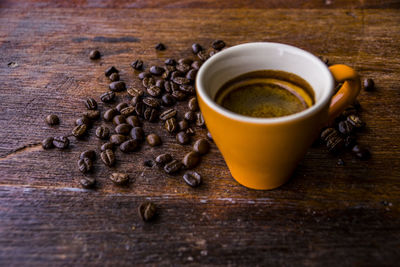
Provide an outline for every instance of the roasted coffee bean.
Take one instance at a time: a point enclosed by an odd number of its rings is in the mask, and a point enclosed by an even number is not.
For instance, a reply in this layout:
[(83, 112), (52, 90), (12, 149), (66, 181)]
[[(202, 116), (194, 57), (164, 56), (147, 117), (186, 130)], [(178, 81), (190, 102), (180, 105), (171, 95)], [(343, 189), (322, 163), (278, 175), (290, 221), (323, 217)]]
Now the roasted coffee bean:
[(120, 112), (121, 112), (122, 109), (128, 107), (128, 104), (124, 102), (120, 103), (115, 107), (119, 113)]
[(172, 73), (173, 72), (167, 69), (165, 69), (165, 70), (161, 76), (162, 79), (165, 80), (169, 80), (171, 76)]
[(196, 113), (192, 111), (188, 111), (184, 114), (184, 118), (189, 122), (192, 122), (196, 120)]
[(365, 123), (356, 115), (350, 115), (347, 117), (347, 121), (356, 128), (361, 128), (365, 126)]
[(207, 51), (203, 50), (197, 53), (197, 57), (202, 61), (206, 61), (209, 57), (209, 53), (208, 55)]
[(195, 43), (193, 44), (192, 45), (192, 50), (194, 54), (196, 54), (203, 50), (203, 49), (200, 44), (196, 43)]
[(186, 93), (182, 91), (174, 91), (173, 90), (172, 95), (176, 100), (181, 101), (185, 100), (187, 97)]
[(179, 85), (173, 82), (170, 82), (171, 90), (172, 92), (179, 91)]
[(164, 61), (166, 62), (163, 62), (167, 65), (172, 65), (173, 66), (177, 64), (175, 60), (171, 58), (168, 59)]
[(156, 109), (150, 107), (146, 107), (146, 108), (143, 115), (144, 119), (150, 122), (154, 122), (158, 120), (158, 113)]
[(369, 78), (368, 79), (364, 79), (363, 82), (363, 86), (365, 91), (370, 91), (374, 90), (375, 86), (375, 84), (373, 80), (374, 79)]
[(195, 97), (191, 98), (188, 102), (188, 106), (189, 110), (195, 112), (196, 110), (197, 112), (199, 108), (197, 99), (198, 98)]
[(170, 81), (164, 81), (164, 90), (169, 93), (170, 93), (172, 92), (171, 83)]
[(58, 116), (54, 114), (51, 114), (47, 116), (45, 120), (47, 124), (53, 126), (51, 125), (55, 125), (59, 124), (59, 118)]
[(207, 132), (207, 138), (211, 141), (213, 141), (213, 139), (210, 132)]
[(164, 89), (164, 83), (165, 81), (161, 79), (160, 79), (156, 81), (155, 85), (158, 87), (162, 90)]
[(167, 119), (165, 122), (164, 126), (166, 130), (170, 133), (176, 132), (178, 129), (178, 125), (176, 120), (173, 116), (172, 118)]
[(356, 157), (360, 159), (365, 160), (369, 159), (371, 155), (369, 150), (366, 148), (358, 146), (360, 145), (355, 145), (352, 149), (352, 151)]
[(141, 204), (140, 205), (138, 208), (138, 213), (140, 218), (145, 222), (150, 221), (155, 217), (156, 213), (156, 207), (154, 203), (150, 202), (145, 202)]
[(149, 134), (148, 136), (147, 134), (146, 140), (149, 145), (152, 146), (152, 147), (161, 145), (161, 138), (156, 134)]
[(165, 50), (166, 48), (164, 44), (162, 43), (158, 43), (155, 47), (156, 50), (161, 51)]
[(114, 81), (116, 82), (112, 82), (109, 84), (109, 88), (111, 91), (118, 92), (122, 91), (126, 89), (126, 86), (124, 82), (122, 81)]
[(85, 150), (87, 151), (83, 151), (80, 155), (80, 159), (87, 158), (91, 159), (92, 161), (95, 160), (96, 156), (96, 152), (93, 150)]
[(131, 67), (136, 70), (142, 70), (143, 68), (143, 64), (144, 62), (142, 60), (138, 59), (136, 60), (131, 63)]
[(346, 117), (350, 115), (356, 115), (358, 111), (357, 110), (354, 106), (350, 106), (344, 110), (341, 114), (342, 117)]
[(135, 112), (135, 110), (136, 108), (132, 106), (130, 106), (123, 108), (121, 111), (121, 115), (122, 115), (126, 117), (127, 117), (134, 114)]
[(334, 137), (336, 137), (338, 135), (338, 131), (337, 133), (336, 129), (332, 128), (328, 128), (324, 129), (321, 133), (320, 138), (324, 141), (326, 142), (329, 138)]
[(132, 127), (130, 134), (133, 140), (134, 139), (138, 141), (143, 141), (144, 139), (144, 133), (143, 128), (139, 127), (134, 127), (133, 129)]
[(154, 108), (158, 108), (160, 105), (160, 100), (156, 99), (152, 97), (147, 97), (143, 99), (143, 103), (150, 107)]
[(118, 73), (112, 73), (109, 77), (109, 78), (111, 82), (115, 82), (120, 80), (120, 77)]
[(91, 189), (95, 187), (96, 182), (95, 178), (87, 177), (83, 177), (85, 178), (80, 179), (80, 183), (83, 188), (87, 189)]
[(101, 95), (100, 96), (100, 100), (105, 103), (108, 103), (113, 101), (115, 97), (115, 93), (111, 91), (107, 92), (106, 92)]
[(115, 157), (114, 152), (110, 149), (106, 149), (105, 151), (101, 152), (101, 154), (100, 155), (103, 162), (106, 166), (110, 166), (114, 165), (115, 161)]
[(195, 134), (195, 130), (194, 132), (193, 128), (188, 128), (187, 130), (186, 128), (186, 132), (185, 130), (186, 134), (188, 134), (190, 136), (194, 136)]
[(196, 152), (192, 151), (188, 153), (184, 156), (182, 162), (185, 166), (187, 169), (191, 169), (198, 165), (198, 164), (200, 161), (200, 155)]
[(87, 98), (84, 102), (87, 109), (90, 110), (96, 110), (97, 108), (97, 102), (92, 98)]
[(219, 51), (216, 51), (210, 48), (210, 49), (207, 50), (209, 54), (209, 57), (211, 57), (217, 53)]
[(133, 127), (140, 127), (141, 125), (141, 123), (138, 117), (134, 115), (132, 115), (127, 118), (126, 119), (126, 123), (127, 123)]
[(339, 132), (345, 135), (347, 135), (351, 134), (354, 128), (354, 126), (346, 120), (344, 121), (340, 121), (338, 124), (338, 128)]
[(184, 92), (188, 95), (194, 95), (195, 93), (195, 91), (194, 86), (190, 85), (181, 85), (180, 84), (179, 89)]
[(91, 60), (95, 60), (100, 59), (101, 55), (99, 51), (97, 50), (92, 50), (91, 52), (90, 50), (89, 57)]
[(115, 131), (117, 134), (128, 135), (129, 135), (130, 132), (132, 128), (132, 126), (126, 123), (121, 123), (123, 124), (120, 124), (115, 127)]
[(212, 43), (212, 47), (217, 50), (220, 50), (224, 48), (225, 46), (225, 42), (221, 40), (214, 40)]
[(57, 148), (62, 149), (68, 148), (70, 142), (69, 141), (68, 137), (64, 136), (60, 136), (58, 137), (54, 137), (53, 141), (53, 145)]
[(133, 151), (137, 149), (138, 145), (138, 142), (136, 140), (132, 139), (131, 139), (124, 142), (120, 145), (120, 150), (125, 153), (133, 152)]
[(112, 67), (107, 68), (105, 72), (105, 76), (109, 77), (112, 73), (116, 73), (120, 72), (113, 66), (110, 66)]
[(182, 72), (177, 70), (178, 71), (173, 71), (170, 76), (170, 80), (172, 80), (177, 77), (181, 77), (185, 76), (185, 73)]
[(204, 127), (205, 126), (205, 122), (203, 116), (201, 112), (196, 112), (196, 126), (200, 127)]
[(103, 139), (108, 139), (110, 134), (110, 131), (108, 127), (104, 126), (99, 126), (96, 130), (95, 134), (98, 138)]
[(117, 115), (115, 116), (114, 116), (113, 120), (113, 124), (116, 125), (122, 124), (127, 122), (126, 121), (125, 116), (121, 115)]
[(177, 112), (176, 109), (169, 109), (167, 110), (166, 110), (162, 113), (161, 114), (159, 118), (164, 121), (176, 116)]
[(139, 97), (143, 95), (144, 93), (145, 92), (141, 89), (133, 88), (128, 88), (127, 91), (128, 94), (133, 97)]
[(201, 175), (194, 171), (187, 171), (183, 176), (184, 181), (190, 186), (192, 187), (196, 187), (200, 185), (202, 181), (201, 176)]
[(49, 137), (43, 140), (42, 141), (42, 145), (43, 149), (50, 149), (54, 147), (53, 142), (54, 138), (53, 137)]
[(131, 103), (132, 106), (136, 106), (136, 105), (140, 100), (141, 102), (141, 98), (138, 96), (133, 96), (130, 103)]
[(106, 121), (112, 121), (115, 116), (119, 114), (119, 113), (115, 108), (111, 108), (111, 109), (106, 110), (103, 115), (103, 119)]
[(151, 167), (150, 168), (154, 166), (155, 164), (153, 160), (147, 160), (145, 161), (144, 161), (143, 165), (147, 167)]
[(72, 135), (76, 137), (76, 138), (80, 138), (84, 136), (86, 133), (87, 129), (87, 125), (86, 124), (82, 124), (77, 126), (72, 130)]
[(166, 93), (168, 94), (164, 94), (161, 99), (162, 101), (163, 106), (169, 107), (170, 106), (174, 105), (176, 103), (176, 99), (170, 94)]
[(345, 137), (344, 142), (345, 142), (344, 145), (345, 148), (352, 148), (355, 144), (356, 146), (356, 140), (355, 136), (349, 135)]
[(184, 74), (186, 74), (190, 69), (191, 68), (190, 65), (186, 64), (178, 64), (180, 65), (176, 65), (176, 69)]
[(198, 71), (196, 70), (198, 69), (192, 69), (188, 71), (186, 75), (186, 78), (192, 81), (194, 81), (196, 77)]
[(162, 91), (161, 88), (158, 87), (154, 85), (148, 88), (147, 89), (147, 93), (152, 96), (155, 97), (161, 96), (160, 95)]
[(153, 77), (145, 77), (142, 81), (143, 86), (146, 88), (148, 88), (154, 85), (155, 85), (156, 81)]
[(138, 103), (137, 103), (135, 107), (135, 111), (137, 115), (143, 117), (144, 112), (146, 107), (144, 103), (140, 102)]
[(329, 152), (336, 153), (340, 152), (344, 147), (344, 143), (345, 143), (343, 138), (339, 136), (329, 138), (326, 142), (326, 145), (328, 149)]
[(202, 155), (206, 154), (209, 150), (210, 146), (209, 142), (204, 138), (201, 138), (196, 141), (193, 146), (193, 150), (201, 155)]
[(128, 139), (125, 135), (119, 134), (114, 134), (110, 136), (110, 142), (114, 145), (119, 145), (124, 142)]
[(166, 153), (162, 154), (161, 154), (156, 157), (155, 161), (160, 167), (164, 167), (167, 163), (171, 162), (173, 159), (171, 155), (172, 154)]
[(100, 149), (102, 150), (100, 151), (104, 151), (108, 149), (112, 150), (114, 149), (114, 145), (110, 142), (107, 142), (103, 144)]
[(82, 125), (86, 125), (89, 126), (91, 122), (89, 118), (85, 116), (82, 116), (76, 120), (75, 123), (76, 126)]
[(178, 122), (179, 129), (180, 131), (184, 131), (188, 129), (189, 128), (189, 124), (187, 120), (184, 119)]
[(186, 132), (182, 131), (180, 132), (176, 135), (176, 139), (178, 143), (184, 145), (184, 144), (188, 144), (190, 141), (190, 137)]
[(138, 77), (141, 81), (142, 80), (147, 77), (151, 77), (151, 74), (147, 72), (142, 72), (140, 73), (139, 73)]
[(150, 73), (154, 75), (159, 76), (163, 74), (165, 70), (164, 68), (157, 66), (151, 66), (150, 71)]
[(97, 120), (100, 116), (100, 111), (98, 110), (89, 110), (85, 112), (81, 115), (84, 117), (86, 117), (93, 121), (93, 120)]
[(170, 161), (172, 162), (167, 163), (164, 167), (164, 171), (169, 174), (172, 174), (177, 172), (182, 168), (183, 164), (181, 161), (175, 160)]
[(194, 61), (191, 65), (192, 68), (198, 70), (201, 66), (202, 65), (201, 61)]
[(91, 159), (89, 158), (78, 159), (78, 168), (82, 173), (86, 173), (91, 171), (93, 167), (93, 164)]
[(109, 178), (114, 184), (119, 185), (124, 185), (128, 183), (129, 179), (129, 175), (125, 173), (112, 173)]

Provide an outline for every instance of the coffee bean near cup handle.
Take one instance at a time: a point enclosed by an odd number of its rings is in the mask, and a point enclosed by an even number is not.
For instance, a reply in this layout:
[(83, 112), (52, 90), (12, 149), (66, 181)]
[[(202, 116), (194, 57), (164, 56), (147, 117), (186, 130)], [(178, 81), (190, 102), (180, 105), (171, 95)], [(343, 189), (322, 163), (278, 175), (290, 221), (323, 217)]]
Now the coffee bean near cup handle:
[(346, 65), (340, 64), (329, 66), (329, 69), (332, 74), (335, 81), (339, 83), (343, 83), (342, 87), (338, 91), (332, 98), (329, 110), (328, 120), (328, 124), (331, 124), (337, 116), (338, 117), (350, 104), (354, 103), (354, 102), (360, 91), (361, 87), (361, 81), (359, 76), (355, 70), (350, 67)]

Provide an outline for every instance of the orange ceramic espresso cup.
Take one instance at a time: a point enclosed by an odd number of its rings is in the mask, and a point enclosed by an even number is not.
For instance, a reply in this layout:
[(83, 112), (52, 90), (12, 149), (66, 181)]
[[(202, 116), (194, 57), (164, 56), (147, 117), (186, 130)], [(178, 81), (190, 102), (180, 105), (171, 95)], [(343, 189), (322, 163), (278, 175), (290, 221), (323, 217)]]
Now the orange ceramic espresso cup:
[[(263, 42), (242, 44), (223, 50), (212, 57), (204, 63), (197, 74), (196, 83), (196, 91), (201, 111), (207, 126), (217, 146), (221, 152), (234, 179), (244, 186), (255, 189), (273, 189), (285, 183), (290, 177), (297, 164), (302, 158), (322, 127), (328, 123), (354, 101), (360, 90), (360, 80), (356, 72), (346, 65), (334, 65), (328, 68), (320, 59), (308, 52), (298, 48), (284, 44)], [(223, 108), (214, 101), (215, 96), (219, 88), (226, 82), (239, 75), (252, 71), (269, 69), (285, 71), (298, 75), (308, 82), (314, 90), (315, 104), (304, 111), (286, 116), (271, 118), (257, 118), (240, 115)], [(345, 83), (334, 95), (334, 80)]]

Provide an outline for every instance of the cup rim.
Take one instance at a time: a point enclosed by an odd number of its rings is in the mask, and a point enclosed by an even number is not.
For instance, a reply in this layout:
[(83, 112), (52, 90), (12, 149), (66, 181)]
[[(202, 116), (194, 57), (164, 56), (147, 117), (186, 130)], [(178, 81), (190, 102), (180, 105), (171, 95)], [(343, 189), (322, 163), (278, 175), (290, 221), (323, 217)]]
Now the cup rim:
[[(334, 81), (333, 77), (327, 66), (317, 57), (309, 52), (297, 47), (281, 43), (271, 42), (254, 42), (250, 43), (246, 43), (237, 45), (223, 50), (224, 51), (219, 52), (206, 61), (200, 68), (196, 77), (195, 86), (198, 96), (212, 109), (218, 113), (233, 120), (250, 123), (261, 124), (270, 124), (285, 123), (297, 120), (311, 116), (320, 111), (326, 104), (330, 102), (333, 95)], [(310, 107), (300, 112), (285, 116), (270, 118), (259, 118), (241, 115), (228, 110), (219, 105), (205, 93), (203, 77), (205, 74), (219, 58), (228, 54), (231, 54), (243, 49), (270, 48), (275, 48), (278, 47), (288, 50), (299, 52), (305, 57), (314, 62), (315, 64), (320, 66), (321, 72), (330, 80), (326, 81), (330, 84), (329, 90), (324, 91), (320, 99)]]

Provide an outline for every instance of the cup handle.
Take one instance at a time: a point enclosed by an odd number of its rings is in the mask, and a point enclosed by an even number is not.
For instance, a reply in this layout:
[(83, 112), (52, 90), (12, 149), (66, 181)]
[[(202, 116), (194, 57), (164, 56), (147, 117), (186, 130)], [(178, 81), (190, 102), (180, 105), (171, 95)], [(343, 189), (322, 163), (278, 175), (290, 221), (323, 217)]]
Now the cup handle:
[(344, 82), (342, 86), (338, 91), (332, 98), (331, 103), (329, 108), (328, 123), (332, 123), (335, 118), (347, 107), (354, 102), (360, 91), (361, 87), (361, 83), (359, 75), (357, 74), (355, 70), (346, 65), (340, 64), (329, 66), (329, 70), (330, 70), (336, 82)]

